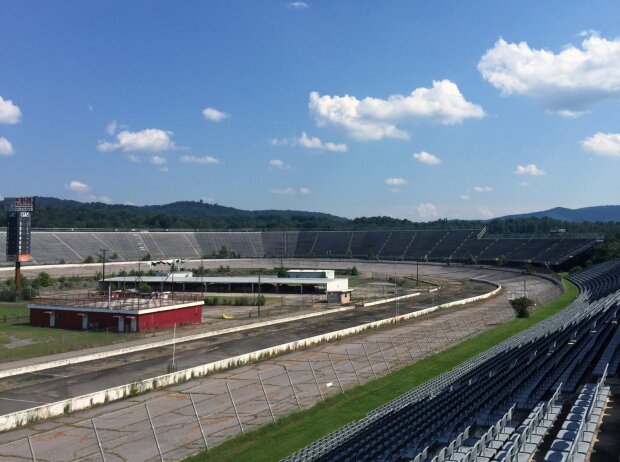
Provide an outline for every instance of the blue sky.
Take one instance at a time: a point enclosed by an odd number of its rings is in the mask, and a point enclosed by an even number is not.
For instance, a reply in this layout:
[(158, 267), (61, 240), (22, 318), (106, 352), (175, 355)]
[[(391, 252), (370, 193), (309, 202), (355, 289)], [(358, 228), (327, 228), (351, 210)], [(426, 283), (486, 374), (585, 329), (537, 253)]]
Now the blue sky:
[(381, 215), (424, 221), (440, 218), (486, 218), (559, 206), (572, 207), (620, 203), (620, 4), (616, 1), (475, 2), (267, 1), (216, 2), (108, 1), (104, 2), (4, 0), (0, 10), (0, 196), (43, 195), (90, 201), (143, 204), (202, 199), (245, 209), (301, 209), (327, 212), (349, 217)]

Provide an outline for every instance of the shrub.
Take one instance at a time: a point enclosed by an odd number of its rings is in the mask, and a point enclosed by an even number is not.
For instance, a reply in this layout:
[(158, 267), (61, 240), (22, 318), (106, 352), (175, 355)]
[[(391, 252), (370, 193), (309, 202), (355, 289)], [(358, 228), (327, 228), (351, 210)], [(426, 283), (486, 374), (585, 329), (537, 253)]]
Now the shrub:
[(88, 263), (92, 263), (94, 262), (94, 258), (90, 255), (86, 257), (83, 261), (83, 263), (88, 264)]
[(350, 271), (351, 276), (355, 276), (359, 275), (359, 272), (356, 266), (353, 266)]
[(529, 308), (535, 305), (534, 301), (526, 297), (522, 297), (511, 300), (510, 299), (510, 303), (518, 318), (528, 318), (530, 314)]

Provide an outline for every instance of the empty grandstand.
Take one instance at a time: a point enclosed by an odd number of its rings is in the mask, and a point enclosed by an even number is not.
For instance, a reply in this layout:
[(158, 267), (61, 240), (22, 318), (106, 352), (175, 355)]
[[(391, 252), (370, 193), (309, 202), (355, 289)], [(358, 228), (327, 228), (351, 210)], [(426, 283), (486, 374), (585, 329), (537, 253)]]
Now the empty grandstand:
[[(32, 232), (32, 259), (35, 264), (80, 263), (96, 257), (102, 249), (107, 249), (108, 256), (119, 261), (135, 261), (141, 259), (239, 257), (246, 258), (279, 257), (366, 258), (430, 261), (503, 262), (558, 265), (599, 242), (600, 238), (596, 236), (570, 237), (559, 235), (543, 238), (508, 238), (485, 236), (485, 229), (470, 230), (321, 231), (246, 232), (152, 231), (92, 231), (40, 230)], [(0, 233), (0, 252), (4, 252), (6, 233)], [(4, 255), (0, 253), (0, 261), (4, 261)]]
[(547, 461), (565, 461), (584, 460), (591, 448), (609, 389), (605, 382), (607, 374), (616, 375), (620, 355), (618, 327), (620, 291), (620, 259), (591, 268), (571, 277), (581, 290), (579, 297), (564, 310), (403, 395), (284, 459), (288, 462), (315, 461), (404, 461), (422, 462), (490, 460), (505, 461), (528, 460), (535, 454)]

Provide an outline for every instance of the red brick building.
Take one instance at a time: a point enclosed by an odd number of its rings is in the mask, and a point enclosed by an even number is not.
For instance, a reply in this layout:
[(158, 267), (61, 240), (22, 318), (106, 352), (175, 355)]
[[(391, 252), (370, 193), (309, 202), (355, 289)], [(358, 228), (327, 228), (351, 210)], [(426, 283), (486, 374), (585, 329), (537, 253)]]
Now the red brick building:
[(202, 322), (202, 309), (204, 302), (201, 298), (185, 294), (167, 298), (158, 297), (154, 294), (149, 294), (149, 297), (142, 297), (136, 294), (117, 293), (109, 295), (89, 294), (85, 296), (37, 298), (33, 303), (29, 304), (30, 316), (30, 325), (82, 330), (101, 330), (106, 329), (121, 332), (151, 331), (170, 327)]

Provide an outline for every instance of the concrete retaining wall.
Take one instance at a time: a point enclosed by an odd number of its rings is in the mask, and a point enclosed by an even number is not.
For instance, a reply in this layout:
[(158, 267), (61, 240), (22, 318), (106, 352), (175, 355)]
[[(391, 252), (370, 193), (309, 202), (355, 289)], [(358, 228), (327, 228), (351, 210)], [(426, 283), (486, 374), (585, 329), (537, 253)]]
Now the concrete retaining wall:
[(398, 300), (407, 299), (418, 296), (420, 295), (419, 291), (418, 293), (409, 294), (401, 296), (390, 298), (380, 300), (371, 302), (367, 302), (363, 303), (363, 307), (367, 307), (372, 306), (383, 304), (391, 302)]
[(501, 290), (501, 285), (490, 281), (477, 280), (481, 282), (486, 282), (496, 287), (493, 291), (485, 294), (451, 302), (394, 317), (315, 336), (236, 356), (172, 373), (68, 399), (1, 416), (0, 417), (0, 431), (6, 431), (33, 422), (61, 415), (69, 412), (87, 409), (94, 406), (121, 399), (154, 389), (173, 385), (195, 378), (237, 367), (318, 344), (336, 340), (368, 330), (393, 324), (418, 317), (442, 309), (465, 304), (492, 297)]
[(0, 379), (7, 377), (49, 369), (101, 359), (156, 348), (163, 347), (185, 342), (193, 341), (224, 334), (237, 332), (299, 320), (309, 318), (355, 309), (354, 305), (325, 311), (318, 312), (261, 322), (213, 331), (179, 337), (172, 339), (157, 341), (146, 344), (127, 347), (110, 350), (63, 359), (5, 370), (0, 370)]

